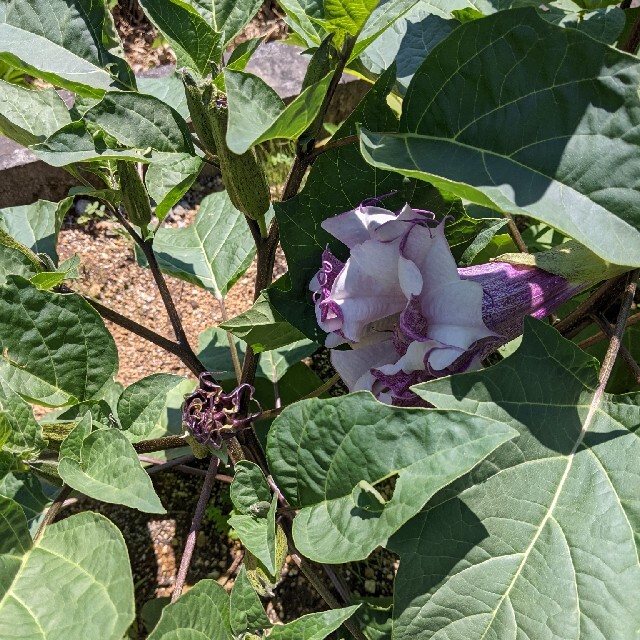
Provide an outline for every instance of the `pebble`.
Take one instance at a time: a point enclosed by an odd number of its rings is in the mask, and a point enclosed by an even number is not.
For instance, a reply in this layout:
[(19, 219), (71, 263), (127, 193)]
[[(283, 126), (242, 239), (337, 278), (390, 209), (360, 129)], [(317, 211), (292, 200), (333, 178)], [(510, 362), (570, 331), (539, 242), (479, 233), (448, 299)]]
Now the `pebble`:
[(364, 588), (366, 592), (371, 594), (375, 594), (377, 586), (376, 581), (374, 580), (366, 580), (364, 583)]

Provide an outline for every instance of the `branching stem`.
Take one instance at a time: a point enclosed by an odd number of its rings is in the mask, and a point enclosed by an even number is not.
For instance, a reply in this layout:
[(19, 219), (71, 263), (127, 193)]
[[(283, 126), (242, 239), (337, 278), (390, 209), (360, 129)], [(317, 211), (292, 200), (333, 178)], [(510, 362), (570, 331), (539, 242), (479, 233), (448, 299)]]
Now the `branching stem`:
[(53, 522), (64, 506), (65, 502), (73, 490), (70, 486), (66, 485), (62, 487), (60, 492), (46, 512), (40, 524), (34, 537), (34, 543), (36, 543), (42, 536), (46, 527)]
[(207, 504), (211, 495), (219, 463), (219, 459), (215, 456), (212, 456), (198, 501), (184, 549), (173, 592), (171, 598), (172, 603), (176, 601), (181, 595), (186, 579), (196, 542), (197, 535), (200, 528)]

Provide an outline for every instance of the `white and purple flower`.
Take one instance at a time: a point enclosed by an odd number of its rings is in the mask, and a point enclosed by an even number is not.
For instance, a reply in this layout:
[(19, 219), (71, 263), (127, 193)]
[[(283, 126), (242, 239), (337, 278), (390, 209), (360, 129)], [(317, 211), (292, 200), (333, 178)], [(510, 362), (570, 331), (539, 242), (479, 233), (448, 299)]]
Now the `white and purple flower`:
[[(321, 226), (350, 249), (350, 258), (343, 264), (327, 248), (323, 254), (322, 267), (311, 282), (319, 327), (328, 333), (326, 346), (332, 348), (331, 362), (350, 390), (370, 390), (381, 401), (400, 406), (415, 406), (423, 403), (409, 388), (413, 385), (446, 375), (480, 368), (480, 361), (498, 347), (521, 333), (525, 314), (543, 318), (584, 287), (584, 283), (572, 284), (564, 278), (531, 266), (517, 266), (500, 262), (458, 269), (444, 234), (445, 222), (437, 222), (433, 213), (416, 210), (407, 205), (398, 213), (372, 206), (362, 206), (324, 221)], [(335, 349), (341, 345), (350, 345), (351, 349)]]

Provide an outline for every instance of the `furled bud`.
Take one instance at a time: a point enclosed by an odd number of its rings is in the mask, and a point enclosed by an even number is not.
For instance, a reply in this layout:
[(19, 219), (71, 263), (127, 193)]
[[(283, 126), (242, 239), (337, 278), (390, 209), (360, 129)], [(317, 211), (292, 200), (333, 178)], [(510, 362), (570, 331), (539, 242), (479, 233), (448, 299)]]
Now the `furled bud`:
[(213, 90), (213, 86), (207, 82), (201, 89), (197, 84), (194, 78), (185, 70), (182, 77), (185, 90), (185, 94), (193, 128), (201, 142), (207, 151), (213, 155), (217, 155), (216, 145), (209, 121), (207, 105), (210, 103)]
[(242, 407), (253, 399), (254, 388), (248, 384), (242, 384), (229, 393), (224, 393), (222, 387), (216, 383), (212, 373), (204, 371), (199, 378), (199, 387), (192, 393), (186, 396), (183, 407), (183, 423), (196, 441), (203, 445), (212, 446), (216, 449), (220, 449), (224, 440), (233, 437), (236, 431), (247, 426), (257, 417), (258, 413), (241, 416)]
[(152, 213), (148, 195), (140, 176), (134, 163), (120, 160), (116, 162), (119, 182), (122, 195), (122, 201), (125, 208), (128, 219), (135, 225), (144, 229), (151, 221)]

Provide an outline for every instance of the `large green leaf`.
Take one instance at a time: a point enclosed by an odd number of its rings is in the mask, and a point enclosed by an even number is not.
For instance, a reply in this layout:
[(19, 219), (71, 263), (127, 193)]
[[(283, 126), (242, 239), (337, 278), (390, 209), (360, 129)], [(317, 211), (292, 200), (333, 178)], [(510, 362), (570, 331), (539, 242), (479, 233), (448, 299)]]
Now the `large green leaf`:
[(399, 134), (362, 132), (362, 149), (368, 161), (378, 168), (397, 170), (404, 175), (427, 180), (470, 201), (502, 211), (527, 215), (545, 222), (579, 241), (612, 264), (640, 265), (640, 224), (638, 188), (631, 176), (639, 159), (640, 111), (636, 87), (640, 79), (640, 66), (637, 59), (606, 46), (575, 30), (555, 27), (541, 19), (534, 9), (525, 8), (500, 13), (462, 25), (435, 48), (415, 74), (404, 102)]
[(597, 362), (542, 322), (527, 319), (522, 346), (514, 355), (484, 371), (445, 378), (417, 387), (419, 394), (440, 408), (466, 410), (513, 426), (520, 435), (494, 452), (478, 468), (438, 496), (391, 540), (391, 548), (401, 555), (400, 570), (396, 580), (394, 640), (441, 637), (452, 640), (474, 638), (634, 638), (640, 625), (640, 615), (635, 596), (640, 590), (638, 551), (640, 473), (637, 464), (640, 446), (636, 430), (640, 420), (640, 399), (637, 395), (599, 397)]
[(141, 379), (126, 388), (119, 397), (117, 405), (117, 414), (123, 433), (130, 442), (137, 442), (148, 437), (158, 423), (165, 409), (168, 393), (184, 380), (183, 377), (171, 374), (157, 373)]
[(199, 12), (202, 17), (210, 23), (214, 30), (223, 36), (220, 43), (222, 51), (250, 21), (256, 15), (262, 4), (261, 0), (244, 0), (240, 3), (236, 0), (188, 0), (193, 7)]
[(292, 325), (270, 304), (267, 293), (262, 293), (250, 309), (222, 323), (221, 328), (229, 331), (249, 344), (256, 353), (279, 348), (304, 339), (304, 335)]
[(56, 248), (62, 220), (73, 202), (72, 198), (67, 198), (57, 203), (44, 200), (39, 200), (32, 204), (0, 209), (0, 228), (3, 229), (15, 239), (36, 253), (42, 253), (48, 255), (56, 265), (59, 261)]
[(231, 630), (229, 618), (229, 597), (223, 588), (216, 582), (212, 580), (205, 579), (200, 581), (174, 603), (167, 606), (163, 609), (161, 618), (154, 630), (149, 636), (148, 640), (202, 640), (232, 640)]
[[(444, 196), (435, 188), (425, 182), (408, 180), (397, 174), (378, 170), (366, 163), (354, 144), (324, 152), (314, 164), (303, 189), (297, 196), (285, 202), (273, 203), (280, 229), (282, 246), (286, 255), (291, 281), (290, 290), (283, 292), (281, 283), (268, 289), (269, 300), (285, 318), (308, 337), (320, 343), (325, 339), (317, 324), (309, 283), (322, 264), (322, 254), (328, 244), (339, 258), (345, 259), (348, 255), (344, 247), (319, 226), (327, 218), (358, 206), (364, 201), (387, 195), (381, 206), (395, 211), (408, 202), (417, 208), (427, 209), (443, 216), (457, 210), (458, 202)], [(368, 129), (393, 130), (397, 125), (397, 119), (386, 103), (386, 98), (394, 81), (394, 67), (382, 76), (334, 136), (336, 140), (355, 134), (357, 123), (363, 123)]]
[(0, 637), (47, 640), (85, 640), (92, 638), (103, 640), (120, 640), (134, 618), (134, 604), (133, 583), (126, 546), (118, 529), (103, 516), (93, 513), (84, 513), (71, 516), (47, 527), (41, 539), (22, 556), (2, 556), (3, 571), (0, 583)]
[(149, 194), (156, 202), (155, 214), (161, 222), (170, 210), (190, 188), (198, 177), (204, 163), (198, 156), (186, 154), (179, 156), (171, 154), (167, 158), (160, 161), (154, 161), (149, 167), (145, 175), (145, 182)]
[(104, 2), (96, 0), (13, 0), (0, 8), (0, 59), (56, 86), (61, 86), (84, 95), (101, 96), (107, 89), (119, 87), (136, 88), (133, 73), (124, 59), (124, 54), (116, 33), (112, 17)]
[(27, 522), (24, 512), (18, 503), (11, 499), (0, 495), (0, 554), (21, 555), (29, 549), (32, 543), (27, 524)]
[(311, 125), (319, 111), (325, 97), (332, 74), (328, 74), (321, 80), (306, 89), (287, 106), (275, 91), (260, 78), (250, 73), (225, 69), (224, 76), (229, 106), (229, 119), (226, 137), (228, 148), (236, 154), (242, 154), (254, 145), (274, 138), (296, 139)]
[(40, 91), (36, 91), (28, 89), (0, 80), (0, 132), (25, 146), (41, 141), (63, 126), (71, 122), (71, 117), (64, 102), (53, 88)]
[(278, 625), (273, 628), (269, 637), (275, 640), (322, 640), (335, 630), (355, 613), (359, 605), (355, 605), (341, 609), (337, 609), (321, 612), (308, 614), (283, 625)]
[(32, 408), (16, 392), (12, 390), (6, 382), (0, 378), (0, 437), (1, 449), (20, 456), (36, 453), (45, 447), (45, 443), (42, 436), (42, 428), (34, 418)]
[(257, 595), (248, 578), (245, 566), (243, 565), (234, 583), (230, 596), (230, 621), (232, 632), (237, 635), (247, 631), (259, 631), (270, 628), (271, 624)]
[[(386, 544), (389, 537), (420, 510), (434, 493), (472, 468), (498, 446), (515, 435), (515, 431), (505, 425), (459, 412), (443, 412), (421, 409), (403, 409), (380, 404), (366, 391), (328, 400), (311, 399), (288, 406), (275, 421), (269, 433), (267, 455), (275, 481), (292, 506), (300, 510), (293, 523), (293, 538), (301, 553), (319, 562), (338, 563), (366, 558), (377, 546)], [(374, 485), (397, 475), (392, 499), (384, 499)]]
[(101, 101), (84, 114), (85, 121), (94, 123), (124, 146), (140, 150), (151, 149), (163, 152), (195, 154), (189, 130), (185, 121), (174, 109), (153, 96), (139, 93), (118, 91), (105, 94)]
[(118, 356), (114, 340), (96, 311), (77, 294), (64, 295), (38, 290), (23, 278), (11, 276), (0, 289), (0, 376), (19, 394), (40, 404), (58, 406), (90, 399), (96, 395), (118, 370)]
[(343, 31), (353, 36), (357, 36), (374, 9), (380, 0), (324, 0), (323, 6), (324, 10), (324, 18), (321, 22), (322, 26), (328, 31)]
[(244, 217), (231, 203), (226, 192), (210, 194), (202, 202), (193, 224), (183, 229), (161, 228), (155, 236), (153, 246), (159, 264), (165, 272), (209, 290), (218, 298), (224, 297), (230, 287), (249, 265), (255, 252), (255, 247)]
[(78, 452), (79, 460), (74, 456), (62, 454), (58, 469), (61, 478), (71, 487), (97, 500), (115, 504), (122, 504), (149, 513), (166, 513), (154, 490), (149, 477), (142, 467), (136, 453), (128, 439), (117, 429), (98, 429), (83, 439), (81, 447)]
[(141, 0), (141, 5), (154, 24), (166, 37), (176, 54), (177, 62), (179, 67), (187, 66), (205, 77), (211, 70), (210, 65), (214, 58), (219, 36), (188, 2), (181, 0)]

